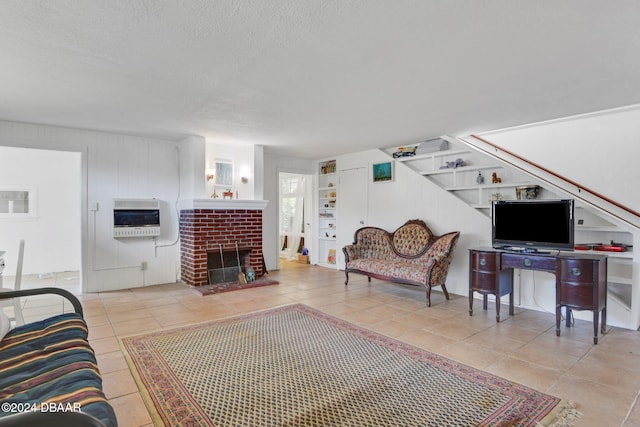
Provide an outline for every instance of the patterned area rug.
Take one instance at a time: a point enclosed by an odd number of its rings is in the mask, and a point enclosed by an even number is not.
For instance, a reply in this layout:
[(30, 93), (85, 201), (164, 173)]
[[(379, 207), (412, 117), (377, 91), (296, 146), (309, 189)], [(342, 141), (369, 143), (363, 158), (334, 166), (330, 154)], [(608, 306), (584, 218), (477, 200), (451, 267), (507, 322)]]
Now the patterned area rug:
[(345, 322), (303, 305), (298, 304), (177, 329), (122, 339), (122, 345), (128, 362), (157, 425), (186, 426), (395, 426), (506, 426), (571, 425), (569, 416), (576, 411), (564, 401)]
[(280, 282), (262, 277), (251, 282), (244, 284), (239, 283), (238, 281), (230, 282), (226, 282), (194, 287), (192, 288), (194, 292), (203, 296), (225, 292), (258, 287), (278, 284)]

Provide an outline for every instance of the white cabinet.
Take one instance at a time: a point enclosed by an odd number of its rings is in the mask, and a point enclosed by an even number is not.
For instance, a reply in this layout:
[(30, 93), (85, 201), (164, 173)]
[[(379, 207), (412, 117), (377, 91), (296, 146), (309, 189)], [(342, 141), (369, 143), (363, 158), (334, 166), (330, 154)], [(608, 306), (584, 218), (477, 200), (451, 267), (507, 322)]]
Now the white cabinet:
[(337, 187), (338, 176), (336, 166), (336, 160), (327, 160), (319, 163), (317, 197), (318, 202), (317, 251), (317, 264), (325, 267), (337, 268), (337, 240), (338, 226), (337, 209), (338, 185)]

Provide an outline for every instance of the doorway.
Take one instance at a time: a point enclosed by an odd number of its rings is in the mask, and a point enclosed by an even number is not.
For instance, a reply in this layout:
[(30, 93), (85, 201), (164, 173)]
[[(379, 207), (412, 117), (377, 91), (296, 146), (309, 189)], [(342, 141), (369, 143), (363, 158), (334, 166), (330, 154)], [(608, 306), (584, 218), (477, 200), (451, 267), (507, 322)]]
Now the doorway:
[(311, 241), (313, 233), (311, 210), (312, 200), (311, 196), (312, 176), (307, 174), (279, 171), (278, 176), (278, 246), (279, 250), (278, 265), (279, 270), (293, 263), (298, 263), (299, 256), (307, 252), (307, 248), (311, 247)]
[(7, 194), (14, 194), (16, 189), (23, 194), (24, 201), (21, 206), (14, 201), (0, 209), (0, 250), (8, 251), (3, 258), (8, 262), (4, 274), (6, 278), (14, 275), (16, 270), (16, 255), (19, 240), (24, 238), (25, 244), (22, 277), (22, 288), (50, 286), (64, 288), (76, 294), (82, 293), (81, 273), (82, 267), (81, 242), (81, 203), (82, 153), (74, 152), (12, 147), (0, 147), (0, 189)]

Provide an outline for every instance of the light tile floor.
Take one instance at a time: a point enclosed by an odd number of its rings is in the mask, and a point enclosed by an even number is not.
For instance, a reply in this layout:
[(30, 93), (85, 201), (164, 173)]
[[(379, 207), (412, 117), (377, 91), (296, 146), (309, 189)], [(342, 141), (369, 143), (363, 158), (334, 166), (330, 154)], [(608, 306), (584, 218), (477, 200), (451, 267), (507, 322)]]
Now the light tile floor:
[[(104, 391), (115, 409), (121, 427), (151, 426), (152, 422), (120, 349), (119, 337), (187, 325), (291, 303), (303, 303), (348, 321), (550, 394), (575, 401), (583, 415), (575, 426), (640, 426), (640, 409), (636, 403), (640, 386), (640, 332), (611, 328), (596, 346), (592, 344), (592, 323), (577, 320), (575, 327), (562, 330), (561, 337), (555, 337), (555, 320), (553, 314), (515, 308), (516, 314), (496, 324), (494, 310), (482, 311), (480, 303), (476, 302), (473, 317), (468, 316), (467, 297), (455, 296), (448, 302), (439, 291), (432, 295), (433, 307), (426, 307), (424, 289), (374, 280), (369, 285), (364, 277), (352, 274), (349, 286), (344, 287), (344, 273), (320, 267), (284, 262), (283, 269), (269, 273), (269, 277), (279, 281), (277, 285), (206, 296), (198, 295), (186, 285), (178, 283), (96, 294), (80, 295), (79, 275), (75, 272), (54, 274), (51, 278), (24, 277), (24, 287), (58, 286), (68, 289), (81, 299), (90, 331), (90, 341), (96, 352), (104, 381)], [(26, 321), (61, 312), (64, 306), (58, 297), (31, 297), (23, 301)], [(11, 277), (5, 277), (5, 284), (11, 284)]]

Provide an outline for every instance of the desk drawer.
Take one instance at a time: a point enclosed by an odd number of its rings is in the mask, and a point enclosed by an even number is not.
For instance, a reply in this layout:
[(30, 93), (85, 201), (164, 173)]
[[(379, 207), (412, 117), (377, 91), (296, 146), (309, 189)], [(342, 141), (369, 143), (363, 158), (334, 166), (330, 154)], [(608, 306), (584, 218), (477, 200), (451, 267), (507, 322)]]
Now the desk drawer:
[(489, 292), (495, 294), (499, 291), (499, 279), (500, 277), (498, 273), (492, 273), (475, 271), (471, 271), (470, 276), (470, 289), (481, 292)]
[(594, 287), (590, 285), (561, 282), (555, 291), (558, 293), (556, 302), (562, 305), (567, 305), (575, 307), (579, 307), (582, 309), (591, 309), (594, 305)]
[(558, 259), (558, 269), (556, 273), (558, 280), (564, 282), (566, 281), (578, 283), (593, 283), (594, 279), (594, 262), (590, 260), (572, 259)]
[(528, 269), (555, 272), (556, 268), (556, 262), (555, 257), (549, 256), (530, 254), (524, 254), (502, 253), (502, 268), (506, 267)]
[(497, 252), (470, 251), (470, 266), (472, 270), (482, 272), (499, 272), (499, 267), (500, 254)]

